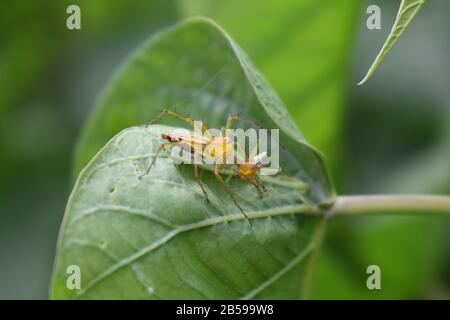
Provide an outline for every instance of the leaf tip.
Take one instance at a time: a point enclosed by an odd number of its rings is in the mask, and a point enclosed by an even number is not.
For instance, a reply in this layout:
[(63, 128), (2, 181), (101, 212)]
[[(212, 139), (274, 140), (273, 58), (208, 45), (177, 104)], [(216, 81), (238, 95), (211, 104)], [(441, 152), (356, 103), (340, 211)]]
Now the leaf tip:
[(367, 76), (365, 77), (357, 83), (357, 86), (361, 86), (362, 85), (367, 81), (368, 77)]

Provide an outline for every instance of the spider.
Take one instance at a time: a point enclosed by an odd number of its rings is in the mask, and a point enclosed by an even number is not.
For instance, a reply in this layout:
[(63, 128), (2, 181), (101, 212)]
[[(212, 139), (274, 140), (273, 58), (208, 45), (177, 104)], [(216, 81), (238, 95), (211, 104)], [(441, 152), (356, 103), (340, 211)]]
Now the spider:
[[(227, 129), (230, 129), (234, 121), (239, 121), (254, 124), (254, 122), (243, 118), (237, 115), (230, 115), (227, 120), (226, 126), (222, 128), (220, 136), (212, 136), (208, 130), (207, 125), (203, 122), (196, 122), (201, 124), (201, 134), (197, 133), (180, 133), (170, 132), (161, 134), (162, 139), (169, 141), (160, 145), (157, 151), (145, 173), (140, 178), (148, 174), (155, 162), (160, 152), (167, 147), (172, 147), (177, 145), (202, 158), (210, 160), (212, 163), (214, 175), (221, 184), (230, 197), (233, 202), (247, 220), (248, 217), (238, 202), (236, 197), (223, 177), (221, 173), (226, 171), (230, 175), (239, 177), (241, 180), (246, 181), (254, 186), (259, 197), (262, 198), (266, 189), (262, 181), (258, 176), (261, 170), (272, 170), (261, 168), (268, 155), (265, 152), (248, 157), (243, 161), (238, 162), (238, 157), (245, 153), (239, 144), (226, 136)], [(171, 110), (165, 109), (150, 123), (160, 120), (163, 116), (171, 116), (186, 122), (193, 126), (195, 122), (192, 118), (181, 115)], [(209, 202), (208, 196), (199, 175), (198, 170), (199, 165), (194, 162), (194, 176), (204, 195), (207, 202)], [(237, 146), (238, 154), (230, 164), (223, 161), (233, 152), (235, 144)], [(266, 171), (265, 174), (273, 174), (273, 172)]]

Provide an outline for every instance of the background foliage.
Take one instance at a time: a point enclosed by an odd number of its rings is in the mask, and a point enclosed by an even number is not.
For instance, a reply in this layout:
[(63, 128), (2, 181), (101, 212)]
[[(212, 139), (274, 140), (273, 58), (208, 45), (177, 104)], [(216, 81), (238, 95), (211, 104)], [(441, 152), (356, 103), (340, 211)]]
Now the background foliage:
[[(340, 194), (397, 192), (450, 193), (450, 98), (448, 90), (450, 83), (449, 3), (444, 0), (429, 1), (368, 83), (362, 87), (355, 86), (367, 69), (387, 35), (398, 5), (390, 1), (371, 1), (382, 8), (382, 31), (368, 31), (365, 27), (365, 9), (369, 3), (365, 1), (285, 1), (274, 4), (268, 1), (194, 1), (135, 1), (132, 6), (126, 1), (103, 2), (99, 1), (42, 1), (38, 3), (24, 0), (5, 4), (0, 16), (0, 82), (4, 89), (0, 91), (0, 162), (0, 298), (46, 298), (57, 234), (68, 193), (71, 189), (70, 168), (75, 140), (96, 96), (125, 55), (152, 32), (188, 16), (202, 14), (213, 18), (231, 34), (250, 56), (284, 101), (309, 142), (323, 150), (328, 159)], [(319, 266), (313, 298), (393, 298), (448, 297), (450, 278), (448, 221), (431, 218), (380, 218), (335, 220), (331, 225)], [(365, 266), (378, 263), (383, 271), (383, 290), (376, 292), (365, 290)], [(76, 2), (82, 7), (82, 31), (68, 31), (65, 27), (65, 7)]]

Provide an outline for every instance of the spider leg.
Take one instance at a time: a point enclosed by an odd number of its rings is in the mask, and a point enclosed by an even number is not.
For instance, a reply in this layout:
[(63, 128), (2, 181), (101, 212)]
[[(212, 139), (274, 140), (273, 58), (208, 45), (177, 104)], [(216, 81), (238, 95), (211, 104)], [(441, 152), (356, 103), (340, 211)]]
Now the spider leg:
[[(260, 124), (255, 121), (248, 119), (243, 118), (238, 115), (230, 115), (227, 120), (225, 130), (229, 130), (234, 122), (239, 121), (245, 123), (251, 124), (259, 129), (263, 128)], [(238, 148), (241, 153), (242, 154), (243, 154), (245, 159), (247, 160), (251, 159), (256, 156), (256, 152), (257, 152), (260, 145), (259, 137), (257, 137), (256, 145), (250, 150), (249, 151), (249, 155), (245, 156), (246, 154), (244, 149), (238, 143)]]
[[(151, 124), (152, 124), (158, 121), (164, 116), (171, 116), (175, 118), (179, 119), (191, 125), (194, 129), (195, 131), (195, 125), (196, 121), (192, 118), (188, 117), (186, 117), (178, 113), (168, 109), (165, 109), (158, 114), (150, 123)], [(198, 121), (201, 122), (201, 126), (202, 134), (207, 135), (205, 136), (210, 137), (210, 135), (208, 131), (208, 127), (204, 121)]]
[(141, 179), (149, 173), (153, 165), (154, 165), (159, 154), (165, 147), (176, 145), (182, 143), (178, 141), (174, 141), (176, 142), (170, 142), (161, 144), (155, 154), (150, 164), (146, 170), (145, 173), (138, 177)]
[(209, 203), (209, 199), (200, 178), (198, 171), (198, 165), (196, 164), (194, 164), (194, 175), (196, 180), (202, 191), (205, 196), (206, 201)]
[(222, 185), (225, 190), (229, 195), (233, 202), (239, 209), (246, 219), (249, 221), (249, 222), (251, 226), (251, 223), (244, 211), (237, 201), (237, 200), (228, 185), (220, 174), (220, 170), (221, 166), (220, 164), (216, 164), (215, 166), (214, 173), (217, 179)]
[(265, 187), (264, 183), (258, 175), (255, 175), (254, 178), (255, 180), (258, 184), (263, 192), (266, 192), (267, 190), (266, 185)]
[(226, 129), (230, 129), (232, 125), (233, 122), (238, 121), (245, 123), (247, 123), (257, 127), (257, 128), (261, 128), (261, 125), (256, 122), (256, 121), (248, 119), (243, 118), (238, 115), (230, 115), (227, 120), (226, 127)]
[(257, 192), (259, 198), (262, 199), (263, 197), (263, 192), (260, 187), (260, 185), (253, 179), (249, 179), (251, 180), (247, 180), (255, 187), (255, 189)]

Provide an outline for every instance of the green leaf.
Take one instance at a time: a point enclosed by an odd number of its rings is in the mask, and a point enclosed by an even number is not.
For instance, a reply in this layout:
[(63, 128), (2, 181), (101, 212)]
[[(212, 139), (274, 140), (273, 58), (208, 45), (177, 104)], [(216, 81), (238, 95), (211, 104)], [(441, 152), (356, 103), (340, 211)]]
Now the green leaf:
[(274, 2), (273, 0), (259, 0), (257, 5), (251, 1), (230, 0), (224, 1), (196, 0), (179, 0), (181, 10), (186, 16), (205, 15), (218, 22), (240, 45), (250, 56), (259, 70), (264, 74), (276, 91), (283, 99), (290, 114), (310, 142), (325, 154), (331, 166), (335, 166), (333, 173), (342, 171), (336, 166), (339, 158), (336, 154), (341, 152), (340, 131), (342, 127), (342, 119), (341, 114), (346, 104), (350, 66), (352, 55), (352, 44), (359, 19), (361, 2), (350, 0), (329, 0), (325, 1), (309, 0), (287, 0)]
[[(189, 165), (175, 166), (171, 157), (159, 157), (154, 168), (142, 181), (139, 177), (147, 168), (149, 158), (159, 146), (161, 133), (174, 131), (172, 127), (160, 126), (140, 126), (124, 130), (115, 137), (101, 150), (81, 173), (68, 202), (58, 248), (58, 257), (53, 284), (53, 298), (164, 298), (294, 298), (298, 296), (303, 282), (306, 259), (315, 247), (314, 231), (321, 218), (302, 214), (309, 208), (299, 200), (300, 190), (267, 183), (268, 192), (260, 201), (251, 186), (236, 179), (230, 179), (231, 186), (252, 222), (251, 227), (240, 211), (231, 203), (211, 172), (203, 170), (202, 179), (209, 195), (210, 203), (206, 203)], [(66, 270), (71, 264), (81, 267), (82, 288), (79, 292), (66, 288)]]
[[(251, 227), (210, 172), (203, 169), (201, 174), (211, 202), (207, 205), (196, 182), (190, 165), (174, 166), (171, 158), (158, 158), (157, 164), (146, 178), (139, 181), (138, 177), (145, 170), (155, 149), (161, 142), (159, 133), (174, 130), (163, 126), (139, 126), (126, 129), (114, 137), (89, 163), (80, 173), (68, 203), (60, 235), (52, 285), (52, 298), (298, 298), (312, 274), (308, 266), (312, 252), (319, 249), (321, 217), (305, 215), (312, 210), (302, 202), (305, 197), (310, 204), (333, 202), (334, 192), (321, 154), (307, 143), (290, 117), (280, 99), (237, 44), (219, 27), (211, 21), (199, 18), (187, 21), (154, 36), (128, 59), (100, 98), (79, 143), (77, 151), (77, 169), (81, 166), (120, 129), (147, 122), (164, 107), (172, 107), (182, 114), (190, 113), (194, 119), (204, 119), (212, 128), (224, 125), (228, 114), (241, 112), (242, 117), (258, 121), (264, 128), (279, 128), (282, 147), (280, 158), (284, 173), (307, 182), (310, 192), (286, 186), (279, 177), (266, 182), (268, 190), (264, 199), (259, 200), (251, 186), (231, 176), (231, 187), (252, 222)], [(66, 270), (69, 265), (79, 265), (82, 273), (82, 287), (80, 291), (66, 289)]]
[(409, 24), (421, 7), (426, 0), (402, 0), (400, 7), (398, 11), (397, 16), (391, 31), (382, 48), (375, 59), (364, 78), (357, 85), (361, 85), (367, 81), (375, 71), (379, 65), (386, 55), (390, 50)]

